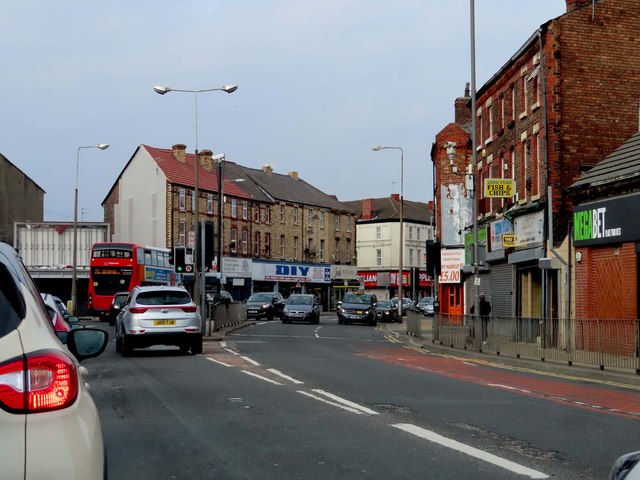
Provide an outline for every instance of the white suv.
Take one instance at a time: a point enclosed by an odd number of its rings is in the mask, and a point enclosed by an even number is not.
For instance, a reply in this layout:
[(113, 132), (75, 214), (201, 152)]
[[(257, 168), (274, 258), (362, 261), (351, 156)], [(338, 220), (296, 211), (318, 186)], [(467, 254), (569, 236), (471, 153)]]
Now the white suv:
[[(107, 332), (87, 327), (68, 331), (66, 347), (60, 342), (51, 323), (43, 300), (15, 250), (5, 243), (0, 244), (0, 477), (8, 479), (64, 478), (106, 479), (107, 471), (101, 428), (96, 407), (86, 387), (83, 369), (79, 364), (80, 360), (97, 356), (103, 352), (108, 342)], [(53, 444), (55, 455), (50, 452)]]

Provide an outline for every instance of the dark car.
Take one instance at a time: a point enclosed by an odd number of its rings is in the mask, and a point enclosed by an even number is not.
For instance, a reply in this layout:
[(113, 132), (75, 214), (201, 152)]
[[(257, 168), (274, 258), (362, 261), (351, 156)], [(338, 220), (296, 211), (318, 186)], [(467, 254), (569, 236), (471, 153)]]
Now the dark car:
[(366, 323), (372, 326), (377, 325), (377, 306), (378, 302), (375, 294), (359, 292), (350, 292), (345, 294), (344, 298), (339, 304), (337, 313), (339, 324), (360, 323)]
[(434, 297), (424, 297), (417, 303), (417, 308), (420, 309), (425, 316), (434, 316)]
[(278, 292), (262, 292), (258, 293), (255, 293), (248, 298), (246, 307), (247, 309), (247, 318), (266, 318), (271, 321), (274, 317), (280, 317), (284, 308), (285, 301), (282, 295)]
[(320, 311), (319, 304), (316, 300), (315, 296), (310, 294), (292, 294), (287, 299), (282, 312), (282, 323), (292, 323), (292, 321), (308, 321), (313, 324), (319, 324), (320, 320)]
[[(413, 301), (410, 299), (406, 297), (404, 297), (402, 303), (402, 315), (406, 315), (407, 309), (411, 307), (413, 305)], [(398, 307), (398, 301), (397, 297), (395, 297), (391, 299), (391, 301), (394, 305), (397, 311)]]
[(391, 301), (387, 300), (379, 300), (377, 307), (377, 317), (378, 321), (387, 322), (398, 323), (402, 322), (398, 314), (397, 308)]
[(116, 319), (129, 295), (129, 292), (119, 292), (115, 294), (111, 304), (110, 309), (107, 315), (109, 325), (115, 325)]

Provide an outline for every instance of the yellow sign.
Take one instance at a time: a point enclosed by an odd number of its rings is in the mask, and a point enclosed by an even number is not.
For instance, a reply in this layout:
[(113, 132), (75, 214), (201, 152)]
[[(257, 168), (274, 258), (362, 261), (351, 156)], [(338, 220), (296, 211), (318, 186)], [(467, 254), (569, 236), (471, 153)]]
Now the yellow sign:
[(502, 244), (503, 248), (514, 247), (515, 247), (515, 235), (513, 234), (503, 234), (502, 237)]
[(504, 198), (513, 197), (514, 193), (514, 179), (497, 179), (489, 178), (485, 180), (484, 197), (493, 197)]

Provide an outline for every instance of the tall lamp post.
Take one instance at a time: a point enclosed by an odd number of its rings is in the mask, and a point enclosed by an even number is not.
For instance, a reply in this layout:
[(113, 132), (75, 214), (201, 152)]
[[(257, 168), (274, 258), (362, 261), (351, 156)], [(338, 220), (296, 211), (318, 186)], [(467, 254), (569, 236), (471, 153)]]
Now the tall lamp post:
[(194, 192), (195, 202), (194, 223), (195, 243), (193, 251), (200, 253), (200, 265), (194, 264), (194, 299), (199, 299), (200, 309), (201, 314), (204, 318), (205, 312), (205, 299), (204, 276), (200, 279), (199, 272), (204, 272), (204, 256), (199, 249), (198, 234), (198, 228), (200, 228), (199, 211), (199, 182), (198, 165), (199, 161), (198, 142), (198, 93), (217, 91), (222, 91), (230, 94), (236, 91), (238, 87), (235, 85), (225, 85), (217, 88), (193, 90), (191, 89), (177, 89), (169, 87), (158, 86), (154, 87), (154, 91), (161, 95), (171, 92), (178, 92), (193, 93), (195, 101), (195, 149), (194, 172)]
[(223, 175), (224, 167), (225, 154), (223, 153), (213, 157), (213, 159), (216, 163), (217, 167), (217, 188), (218, 192), (217, 229), (216, 255), (217, 259), (217, 266), (220, 282), (219, 287), (222, 291), (223, 273), (222, 259), (223, 249), (223, 219), (224, 209), (223, 205), (224, 199)]
[(403, 150), (401, 147), (389, 146), (377, 146), (372, 147), (372, 151), (377, 151), (389, 149), (399, 150), (401, 154), (400, 156), (401, 176), (400, 199), (400, 223), (399, 246), (399, 258), (398, 281), (398, 310), (399, 318), (402, 318), (403, 296), (403, 290), (402, 286), (403, 278), (403, 230), (404, 226), (403, 201)]
[(110, 145), (106, 144), (97, 144), (99, 145), (83, 146), (77, 147), (76, 172), (75, 187), (74, 210), (73, 250), (73, 256), (72, 265), (73, 269), (72, 278), (72, 290), (71, 294), (72, 306), (72, 314), (77, 316), (77, 241), (78, 219), (78, 196), (79, 174), (80, 149), (97, 148), (103, 150), (107, 149)]
[[(470, 0), (470, 46), (471, 68), (471, 117), (472, 123), (471, 127), (472, 131), (472, 164), (469, 168), (468, 176), (472, 179), (475, 191), (476, 183), (477, 153), (477, 116), (476, 93), (475, 29), (475, 4), (474, 0)], [(473, 223), (473, 258), (474, 280), (474, 313), (479, 316), (479, 290), (480, 286), (479, 269), (478, 222), (478, 190), (473, 197), (472, 207)]]

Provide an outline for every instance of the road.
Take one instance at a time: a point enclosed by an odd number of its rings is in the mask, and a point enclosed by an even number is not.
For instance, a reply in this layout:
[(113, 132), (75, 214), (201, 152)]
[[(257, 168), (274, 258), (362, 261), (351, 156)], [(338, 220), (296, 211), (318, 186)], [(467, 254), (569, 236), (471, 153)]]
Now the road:
[(114, 342), (102, 356), (86, 362), (93, 395), (99, 408), (108, 455), (110, 479), (467, 479), (555, 478), (562, 479), (605, 479), (616, 456), (640, 448), (640, 396), (638, 390), (617, 385), (581, 381), (555, 374), (538, 374), (525, 369), (503, 366), (414, 348), (399, 342), (384, 326), (338, 325), (336, 317), (323, 317), (320, 325), (262, 322), (234, 333), (223, 342), (208, 342), (202, 355), (181, 355), (177, 349), (157, 347), (138, 351), (126, 358), (115, 353)]

